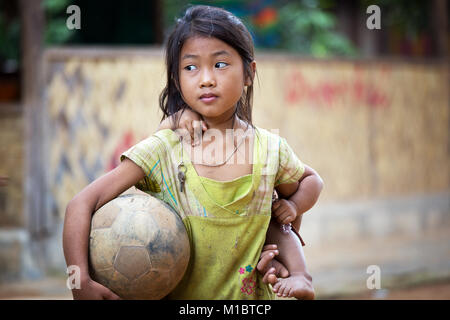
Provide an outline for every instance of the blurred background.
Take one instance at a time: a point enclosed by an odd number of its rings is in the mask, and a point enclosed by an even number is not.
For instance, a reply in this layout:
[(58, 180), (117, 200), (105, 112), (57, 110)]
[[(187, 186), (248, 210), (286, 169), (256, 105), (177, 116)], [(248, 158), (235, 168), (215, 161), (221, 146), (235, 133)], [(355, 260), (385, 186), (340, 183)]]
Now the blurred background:
[[(324, 180), (325, 186), (318, 204), (304, 215), (301, 232), (307, 244), (304, 249), (318, 299), (450, 299), (450, 126), (448, 56), (448, 3), (444, 0), (421, 1), (311, 0), (286, 1), (264, 0), (183, 1), (167, 0), (143, 1), (0, 0), (0, 190), (0, 299), (71, 299), (71, 292), (65, 287), (66, 267), (62, 250), (62, 223), (67, 202), (86, 185), (117, 165), (120, 153), (154, 132), (162, 116), (158, 106), (158, 96), (165, 82), (163, 44), (175, 21), (190, 4), (208, 4), (225, 8), (243, 20), (253, 37), (256, 48), (257, 73), (253, 110), (254, 124), (267, 129), (279, 129), (302, 161), (317, 170)], [(376, 5), (379, 11), (368, 10), (369, 5)]]

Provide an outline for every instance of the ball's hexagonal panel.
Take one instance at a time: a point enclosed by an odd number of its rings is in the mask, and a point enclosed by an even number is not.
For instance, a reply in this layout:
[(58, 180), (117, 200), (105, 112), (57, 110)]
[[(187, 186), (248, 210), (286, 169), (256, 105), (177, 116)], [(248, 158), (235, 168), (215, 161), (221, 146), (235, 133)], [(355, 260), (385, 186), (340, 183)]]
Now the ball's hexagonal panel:
[[(129, 246), (145, 246), (150, 240), (154, 235), (157, 230), (148, 227), (152, 224), (152, 217), (146, 212), (142, 211), (142, 208), (138, 208), (141, 210), (128, 210), (118, 215), (111, 227), (111, 236), (121, 237), (123, 240), (120, 245)], [(127, 235), (126, 237), (120, 236), (122, 235)]]
[(119, 250), (115, 259), (114, 264), (114, 268), (123, 275), (130, 280), (135, 279), (139, 277), (147, 272), (151, 269), (151, 262), (146, 248), (139, 246), (122, 246)]
[(108, 203), (98, 210), (94, 215), (92, 219), (92, 228), (93, 230), (101, 228), (107, 228), (111, 227), (111, 226), (115, 220), (121, 209), (117, 204), (113, 203)]

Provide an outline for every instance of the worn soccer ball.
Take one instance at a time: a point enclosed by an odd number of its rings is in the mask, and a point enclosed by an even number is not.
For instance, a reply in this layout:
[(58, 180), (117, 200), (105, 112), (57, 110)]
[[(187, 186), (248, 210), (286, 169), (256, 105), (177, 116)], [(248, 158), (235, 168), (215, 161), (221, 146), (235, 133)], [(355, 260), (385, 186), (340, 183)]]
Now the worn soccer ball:
[(190, 254), (189, 239), (183, 223), (179, 216), (165, 203), (133, 187), (109, 202), (96, 211), (92, 218), (89, 249), (89, 257), (91, 278), (107, 287), (123, 299), (161, 299), (172, 291), (182, 278), (188, 265)]

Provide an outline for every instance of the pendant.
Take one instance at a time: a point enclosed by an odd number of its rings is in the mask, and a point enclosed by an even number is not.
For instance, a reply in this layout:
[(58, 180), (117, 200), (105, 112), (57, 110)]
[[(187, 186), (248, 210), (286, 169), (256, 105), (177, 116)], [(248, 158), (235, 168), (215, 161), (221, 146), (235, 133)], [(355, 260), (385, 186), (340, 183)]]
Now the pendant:
[(180, 183), (180, 192), (184, 192), (184, 186), (186, 178), (185, 176), (186, 168), (183, 162), (181, 162), (178, 166), (178, 179)]

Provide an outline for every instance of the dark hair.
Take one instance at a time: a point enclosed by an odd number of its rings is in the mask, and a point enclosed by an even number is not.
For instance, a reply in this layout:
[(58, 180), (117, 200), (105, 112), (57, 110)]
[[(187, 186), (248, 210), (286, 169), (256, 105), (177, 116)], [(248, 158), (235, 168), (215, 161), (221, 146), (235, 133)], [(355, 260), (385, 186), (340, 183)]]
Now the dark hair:
[[(179, 80), (179, 62), (181, 50), (184, 43), (190, 38), (194, 36), (203, 36), (216, 38), (226, 43), (232, 47), (238, 52), (242, 59), (245, 79), (249, 76), (252, 80), (252, 74), (251, 63), (254, 59), (253, 39), (247, 29), (241, 21), (231, 13), (225, 10), (220, 8), (202, 5), (196, 5), (188, 8), (182, 18), (177, 20), (177, 22), (167, 41), (165, 59), (167, 71), (167, 83), (160, 95), (159, 100), (160, 107), (163, 112), (162, 120), (174, 114), (180, 110), (184, 110), (189, 107), (184, 101), (181, 95), (181, 88)], [(244, 92), (236, 105), (235, 114), (241, 119), (252, 125), (252, 116), (253, 82)], [(175, 119), (176, 124), (179, 119)]]

